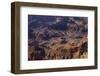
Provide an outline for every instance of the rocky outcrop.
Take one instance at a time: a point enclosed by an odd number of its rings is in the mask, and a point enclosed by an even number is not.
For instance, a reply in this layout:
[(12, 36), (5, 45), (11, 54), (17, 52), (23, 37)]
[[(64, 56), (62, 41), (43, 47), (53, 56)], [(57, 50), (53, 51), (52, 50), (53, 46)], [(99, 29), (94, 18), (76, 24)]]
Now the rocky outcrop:
[(57, 42), (45, 43), (41, 45), (38, 45), (38, 48), (37, 46), (31, 47), (28, 48), (32, 48), (34, 49), (30, 51), (34, 51), (30, 53), (29, 56), (32, 56), (28, 59), (31, 60), (41, 60), (56, 59), (66, 59), (81, 58), (87, 58), (87, 52), (88, 54), (87, 47), (87, 40), (83, 40), (86, 39), (87, 38), (85, 38), (83, 39), (82, 40), (81, 38), (80, 43), (76, 44), (77, 43), (73, 43), (70, 41), (66, 42), (68, 43), (63, 43), (62, 45), (61, 41)]

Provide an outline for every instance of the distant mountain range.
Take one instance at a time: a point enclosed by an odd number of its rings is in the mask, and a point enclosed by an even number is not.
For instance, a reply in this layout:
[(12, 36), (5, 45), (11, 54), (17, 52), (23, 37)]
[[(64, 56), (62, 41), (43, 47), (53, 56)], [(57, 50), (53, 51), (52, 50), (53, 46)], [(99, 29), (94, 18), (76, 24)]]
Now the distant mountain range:
[(67, 40), (67, 39), (72, 38), (81, 38), (85, 36), (87, 36), (88, 28), (88, 18), (86, 17), (79, 17), (63, 16), (50, 16), (34, 15), (29, 15), (28, 18), (28, 35), (29, 45), (33, 45), (37, 43), (39, 44), (43, 42), (44, 41), (48, 41), (53, 38), (55, 37), (64, 38)]

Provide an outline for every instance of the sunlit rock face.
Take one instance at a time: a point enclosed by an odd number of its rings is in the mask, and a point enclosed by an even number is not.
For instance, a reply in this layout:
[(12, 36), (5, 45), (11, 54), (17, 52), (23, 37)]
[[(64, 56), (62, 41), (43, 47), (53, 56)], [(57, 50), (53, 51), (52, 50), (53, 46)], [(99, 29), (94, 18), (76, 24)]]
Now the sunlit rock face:
[(87, 48), (88, 44), (88, 18), (86, 17), (80, 17), (64, 16), (51, 16), (35, 15), (29, 15), (28, 18), (28, 60), (45, 60), (62, 59), (66, 59), (87, 58), (88, 52), (88, 46)]

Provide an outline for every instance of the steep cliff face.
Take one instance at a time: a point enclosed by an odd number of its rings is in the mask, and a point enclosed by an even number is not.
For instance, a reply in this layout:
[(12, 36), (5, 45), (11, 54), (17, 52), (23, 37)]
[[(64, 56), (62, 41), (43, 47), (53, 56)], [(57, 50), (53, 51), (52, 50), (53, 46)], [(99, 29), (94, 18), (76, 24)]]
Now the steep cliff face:
[(46, 60), (53, 59), (65, 59), (82, 58), (87, 58), (88, 48), (87, 46), (88, 42), (88, 35), (87, 37), (88, 29), (88, 18), (86, 17), (70, 17), (54, 16), (43, 16), (29, 15), (28, 20), (29, 18), (28, 23), (29, 21), (28, 26), (28, 49), (29, 47), (28, 52), (28, 59), (31, 60), (41, 60), (48, 59)]

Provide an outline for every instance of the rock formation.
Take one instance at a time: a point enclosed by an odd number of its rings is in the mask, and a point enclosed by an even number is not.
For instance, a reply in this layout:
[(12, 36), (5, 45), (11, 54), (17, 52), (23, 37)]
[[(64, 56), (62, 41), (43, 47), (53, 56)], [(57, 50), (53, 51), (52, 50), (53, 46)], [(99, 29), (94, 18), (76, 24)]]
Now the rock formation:
[(55, 16), (57, 17), (53, 16), (35, 16), (37, 15), (31, 16), (30, 14), (29, 18), (28, 29), (28, 60), (45, 60), (62, 59), (68, 59), (83, 58), (87, 58), (88, 52), (88, 37), (87, 35), (88, 29), (87, 27), (88, 21), (87, 17), (69, 17)]

